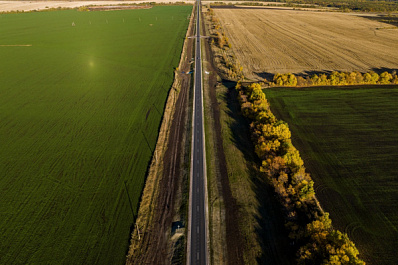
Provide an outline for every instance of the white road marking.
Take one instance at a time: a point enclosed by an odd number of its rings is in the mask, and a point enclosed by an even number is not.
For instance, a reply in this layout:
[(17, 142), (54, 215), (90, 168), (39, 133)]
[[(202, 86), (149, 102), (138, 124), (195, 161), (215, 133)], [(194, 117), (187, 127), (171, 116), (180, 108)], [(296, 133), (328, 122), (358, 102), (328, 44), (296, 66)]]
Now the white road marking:
[[(196, 21), (196, 39), (197, 37), (196, 55), (192, 59), (196, 59), (194, 65), (196, 70), (194, 75), (195, 79), (194, 107), (195, 111), (193, 114), (193, 119), (192, 123), (193, 125), (192, 132), (193, 136), (192, 143), (192, 148), (197, 150), (196, 158), (194, 154), (196, 152), (192, 150), (191, 155), (192, 164), (191, 171), (192, 184), (203, 180), (203, 175), (205, 172), (197, 172), (197, 176), (195, 179), (193, 170), (195, 157), (197, 160), (197, 166), (202, 163), (204, 171), (205, 160), (199, 161), (198, 156), (204, 149), (204, 143), (200, 143), (204, 137), (202, 134), (204, 124), (203, 123), (204, 119), (202, 115), (203, 111), (203, 92), (201, 91), (202, 85), (202, 66), (200, 49), (199, 49), (201, 41), (200, 42), (199, 21), (199, 12), (200, 8), (198, 8), (198, 13)], [(194, 224), (190, 221), (190, 229), (189, 240), (198, 244), (195, 248), (192, 248), (188, 245), (189, 252), (188, 255), (187, 264), (207, 264), (207, 251), (201, 252), (202, 243), (204, 243), (206, 249), (206, 242), (202, 242), (202, 238), (199, 238), (201, 234), (206, 234), (207, 228), (207, 224), (205, 224), (204, 231), (201, 231), (201, 218), (199, 214), (201, 210), (201, 205), (199, 205), (190, 201), (190, 207), (191, 217), (197, 226), (197, 235), (194, 237)], [(199, 191), (203, 192), (202, 188), (197, 186), (197, 195), (193, 196), (196, 201), (196, 196), (200, 195)], [(197, 251), (197, 260), (195, 263), (193, 255), (194, 249)], [(196, 215), (193, 210), (195, 205), (196, 204), (197, 212)], [(196, 184), (191, 187), (191, 191), (193, 191)], [(194, 238), (190, 238), (191, 235)]]
[(197, 232), (199, 235), (199, 226), (197, 226)]

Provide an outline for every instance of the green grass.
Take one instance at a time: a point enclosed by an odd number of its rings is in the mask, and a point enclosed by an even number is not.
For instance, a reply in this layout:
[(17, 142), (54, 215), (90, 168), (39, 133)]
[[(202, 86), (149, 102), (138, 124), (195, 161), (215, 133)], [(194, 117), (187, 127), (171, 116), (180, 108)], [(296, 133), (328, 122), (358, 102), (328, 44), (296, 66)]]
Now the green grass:
[(371, 264), (398, 264), (398, 257), (396, 253), (398, 246), (398, 165), (398, 86), (383, 86), (359, 87), (311, 88), (274, 88), (264, 90), (276, 116), (288, 122), (291, 130), (294, 144), (299, 150), (315, 182), (317, 195), (326, 211), (330, 211), (333, 222), (337, 228), (347, 233), (357, 245), (363, 258)]
[(0, 45), (31, 44), (31, 47), (12, 47), (0, 46), (0, 213), (0, 264), (124, 264), (130, 238), (130, 228), (134, 221), (128, 197), (130, 196), (133, 209), (136, 213), (148, 165), (156, 140), (165, 101), (173, 80), (173, 70), (178, 64), (192, 6), (166, 6), (143, 10), (132, 10), (105, 12), (90, 12), (64, 11), (0, 15)]
[(239, 207), (240, 216), (237, 219), (242, 237), (241, 245), (244, 250), (244, 263), (252, 265), (255, 264), (276, 264), (280, 265), (289, 264), (294, 264), (294, 255), (289, 247), (289, 242), (286, 231), (284, 227), (284, 219), (277, 202), (274, 197), (274, 192), (271, 186), (265, 181), (264, 177), (258, 169), (258, 160), (255, 156), (254, 149), (250, 139), (250, 133), (248, 121), (240, 112), (240, 104), (238, 100), (238, 94), (235, 88), (235, 83), (224, 82), (224, 86), (218, 87), (216, 91), (220, 109), (223, 143), (224, 150), (226, 158), (229, 181), (233, 195), (236, 200)]

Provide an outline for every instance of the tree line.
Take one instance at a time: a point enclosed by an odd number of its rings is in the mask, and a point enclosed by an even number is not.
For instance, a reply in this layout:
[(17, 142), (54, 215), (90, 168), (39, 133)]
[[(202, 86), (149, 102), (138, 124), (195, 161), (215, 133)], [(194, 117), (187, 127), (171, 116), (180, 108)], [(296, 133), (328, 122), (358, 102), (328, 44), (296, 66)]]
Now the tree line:
[(315, 196), (314, 183), (309, 174), (305, 171), (304, 164), (297, 149), (292, 144), (290, 131), (287, 123), (276, 118), (271, 111), (268, 102), (260, 84), (254, 83), (246, 87), (239, 82), (236, 87), (239, 94), (239, 99), (243, 115), (248, 118), (250, 122), (251, 138), (255, 147), (255, 152), (262, 162), (260, 169), (273, 187), (282, 206), (286, 221), (286, 227), (289, 232), (289, 236), (297, 250), (297, 258), (298, 264), (336, 264), (363, 265), (366, 263), (357, 257), (359, 253), (353, 242), (349, 239), (347, 235), (333, 228), (328, 214), (322, 210)]
[(242, 80), (244, 77), (243, 72), (243, 68), (237, 61), (235, 57), (230, 50), (232, 46), (229, 40), (221, 26), (220, 22), (214, 15), (214, 11), (209, 7), (207, 14), (209, 21), (211, 25), (209, 30), (211, 34), (211, 45), (215, 54), (220, 58), (218, 67), (228, 79), (238, 80)]
[(335, 71), (328, 74), (324, 73), (320, 74), (314, 74), (310, 76), (296, 76), (290, 73), (282, 74), (278, 73), (274, 75), (271, 82), (266, 79), (265, 78), (264, 82), (271, 86), (342, 86), (351, 85), (374, 84), (398, 84), (398, 76), (395, 70), (390, 73), (386, 71), (380, 74), (373, 71), (368, 72), (363, 74), (357, 71), (349, 72), (339, 72)]
[[(318, 8), (319, 6), (324, 7), (330, 7), (335, 9), (341, 12), (394, 12), (398, 11), (398, 1), (394, 0), (387, 1), (371, 0), (360, 0), (362, 1), (354, 0), (293, 0), (274, 0), (269, 2), (278, 2), (287, 3), (284, 6), (299, 8)], [(251, 2), (243, 4), (245, 5), (271, 6), (279, 6), (281, 5), (267, 3), (263, 3), (259, 2)], [(212, 3), (212, 5), (227, 5), (221, 2), (215, 2), (217, 3)]]
[[(289, 232), (289, 236), (297, 250), (297, 262), (301, 265), (337, 264), (358, 265), (365, 265), (365, 262), (358, 258), (359, 252), (353, 243), (346, 234), (334, 229), (328, 214), (322, 210), (315, 196), (314, 183), (309, 174), (305, 172), (304, 163), (300, 156), (299, 152), (293, 145), (291, 141), (291, 133), (287, 123), (276, 118), (271, 111), (268, 102), (260, 84), (255, 83), (245, 87), (238, 81), (236, 88), (239, 94), (239, 99), (242, 113), (250, 122), (251, 138), (255, 147), (255, 152), (261, 160), (260, 170), (274, 189), (281, 205), (286, 219), (285, 225)], [(216, 35), (218, 39), (211, 40), (212, 47), (221, 50), (228, 50), (231, 46), (226, 38), (225, 42), (217, 40), (226, 37), (225, 33)], [(214, 12), (210, 9), (208, 13), (213, 32), (217, 30), (222, 31), (218, 19), (214, 17)], [(299, 80), (292, 74), (278, 75), (284, 82), (296, 85)], [(221, 61), (225, 67), (227, 63), (238, 65), (233, 54)], [(236, 74), (234, 80), (243, 80), (243, 74)], [(244, 70), (239, 66), (240, 73)]]
[(318, 1), (310, 0), (300, 0), (296, 3), (308, 3), (321, 6), (328, 7), (333, 7), (338, 9), (344, 12), (358, 11), (365, 12), (391, 12), (398, 11), (398, 1), (366, 1), (347, 0), (341, 1), (337, 0), (329, 1), (322, 0)]

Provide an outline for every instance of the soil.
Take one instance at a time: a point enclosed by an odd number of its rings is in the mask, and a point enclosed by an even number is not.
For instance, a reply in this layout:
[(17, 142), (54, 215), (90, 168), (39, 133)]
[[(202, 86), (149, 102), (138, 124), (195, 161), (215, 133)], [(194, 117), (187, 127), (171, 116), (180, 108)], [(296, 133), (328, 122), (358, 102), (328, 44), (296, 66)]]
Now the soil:
[(307, 74), (334, 71), (355, 71), (366, 72), (372, 70), (378, 71), (398, 68), (398, 28), (385, 23), (374, 21), (357, 15), (334, 12), (322, 12), (249, 8), (214, 8), (215, 16), (219, 18), (222, 26), (231, 43), (238, 61), (244, 67), (244, 76), (252, 80), (261, 80), (269, 74), (282, 73)]
[[(226, 161), (223, 147), (223, 143), (220, 120), (220, 111), (216, 96), (217, 78), (217, 73), (218, 71), (214, 64), (213, 55), (210, 45), (210, 38), (205, 43), (206, 56), (205, 60), (210, 62), (208, 70), (210, 70), (209, 81), (209, 92), (211, 108), (211, 118), (214, 122), (213, 126), (214, 130), (215, 153), (219, 175), (219, 180), (221, 184), (221, 194), (222, 194), (225, 207), (225, 224), (227, 248), (227, 258), (228, 264), (234, 264), (238, 265), (243, 264), (243, 250), (242, 245), (243, 239), (240, 232), (238, 224), (236, 220), (239, 216), (239, 208), (235, 199), (232, 194), (229, 181)], [(202, 29), (206, 28), (205, 27), (204, 19), (202, 19)]]
[[(183, 74), (179, 74), (180, 82), (180, 92), (177, 100), (175, 104), (175, 111), (172, 117), (172, 121), (169, 134), (168, 147), (164, 155), (162, 176), (159, 183), (159, 192), (154, 201), (154, 215), (153, 220), (146, 231), (142, 240), (140, 252), (133, 256), (127, 262), (127, 264), (149, 264), (153, 265), (160, 264), (170, 264), (173, 255), (171, 238), (171, 232), (174, 218), (176, 214), (176, 199), (182, 177), (181, 170), (182, 172), (181, 157), (184, 152), (184, 135), (186, 127), (188, 107), (189, 100), (188, 99), (191, 81), (191, 75)], [(190, 61), (193, 49), (193, 39), (187, 39), (187, 50), (186, 55), (180, 66), (180, 70), (190, 69)], [(189, 35), (193, 35), (192, 31)], [(193, 26), (190, 30), (193, 31)]]

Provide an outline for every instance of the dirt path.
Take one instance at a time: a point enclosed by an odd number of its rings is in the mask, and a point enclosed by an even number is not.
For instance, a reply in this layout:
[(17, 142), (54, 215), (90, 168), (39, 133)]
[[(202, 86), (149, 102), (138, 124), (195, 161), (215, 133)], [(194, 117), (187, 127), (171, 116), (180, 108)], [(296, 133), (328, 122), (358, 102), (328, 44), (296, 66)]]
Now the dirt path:
[[(180, 85), (180, 92), (177, 99), (170, 129), (167, 147), (163, 160), (163, 167), (162, 176), (157, 186), (159, 187), (158, 195), (154, 200), (154, 216), (147, 229), (140, 245), (140, 251), (131, 257), (126, 264), (149, 264), (153, 265), (160, 264), (170, 264), (172, 257), (172, 243), (170, 239), (173, 219), (176, 213), (176, 200), (177, 192), (181, 183), (181, 157), (184, 151), (183, 145), (185, 133), (186, 118), (188, 107), (188, 101), (191, 79), (191, 75), (179, 74), (178, 78)], [(187, 46), (186, 55), (180, 66), (180, 70), (183, 71), (190, 68), (190, 60), (192, 52), (193, 39), (187, 39)], [(192, 35), (192, 32), (187, 34)]]
[(163, 177), (160, 182), (161, 189), (156, 204), (155, 213), (156, 215), (154, 225), (149, 233), (146, 237), (148, 243), (148, 247), (145, 257), (144, 255), (138, 264), (164, 264), (169, 258), (168, 238), (172, 225), (172, 220), (175, 214), (174, 201), (180, 177), (180, 156), (183, 148), (182, 144), (183, 131), (185, 126), (184, 122), (187, 108), (187, 98), (190, 82), (189, 77), (188, 76), (182, 79), (182, 88), (176, 104), (176, 110), (173, 117), (172, 127), (170, 131), (169, 146), (165, 154), (164, 161), (164, 166)]
[[(213, 55), (210, 46), (209, 39), (204, 43), (206, 57), (205, 60), (209, 63), (206, 71), (210, 72), (209, 78), (208, 91), (210, 99), (211, 118), (213, 122), (215, 150), (216, 159), (217, 163), (217, 170), (219, 181), (221, 184), (221, 192), (225, 206), (225, 223), (227, 248), (227, 263), (239, 265), (243, 264), (243, 250), (242, 245), (243, 239), (240, 232), (238, 222), (235, 222), (239, 215), (239, 209), (235, 198), (233, 197), (229, 182), (227, 167), (223, 145), (220, 120), (220, 111), (216, 97), (217, 75), (218, 71), (214, 64)], [(206, 28), (205, 27), (204, 19), (202, 19), (202, 29)]]

